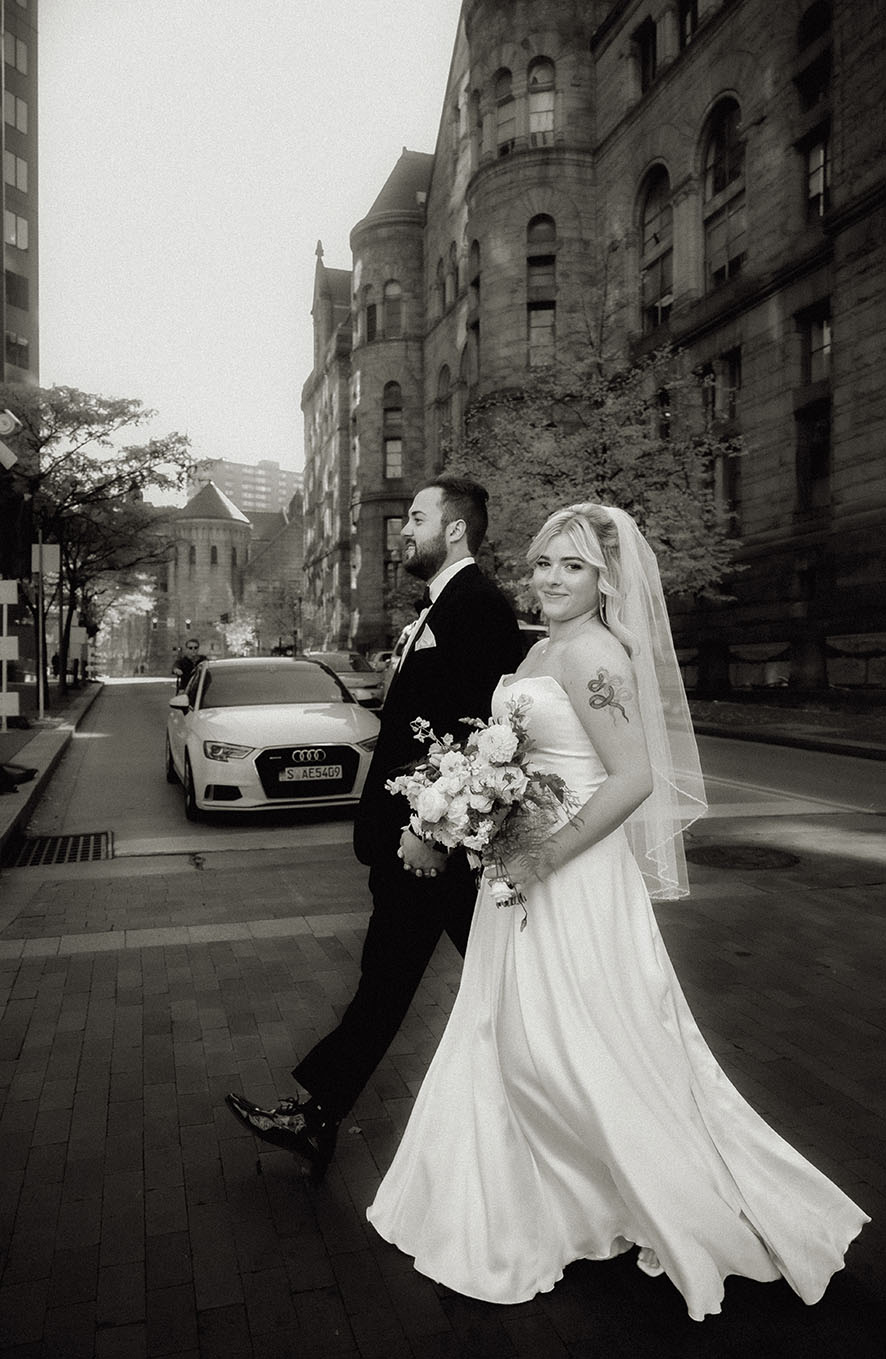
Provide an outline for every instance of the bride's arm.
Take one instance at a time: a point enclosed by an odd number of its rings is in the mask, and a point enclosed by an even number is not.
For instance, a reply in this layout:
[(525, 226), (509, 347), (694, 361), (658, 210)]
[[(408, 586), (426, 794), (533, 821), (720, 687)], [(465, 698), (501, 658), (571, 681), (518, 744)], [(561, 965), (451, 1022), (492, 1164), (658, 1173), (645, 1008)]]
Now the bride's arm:
[(652, 791), (652, 775), (629, 656), (616, 639), (595, 629), (592, 637), (576, 639), (565, 652), (557, 677), (605, 769), (607, 777), (569, 821), (550, 836), (537, 865), (521, 864), (515, 875), (530, 881), (533, 875), (541, 879), (618, 828)]

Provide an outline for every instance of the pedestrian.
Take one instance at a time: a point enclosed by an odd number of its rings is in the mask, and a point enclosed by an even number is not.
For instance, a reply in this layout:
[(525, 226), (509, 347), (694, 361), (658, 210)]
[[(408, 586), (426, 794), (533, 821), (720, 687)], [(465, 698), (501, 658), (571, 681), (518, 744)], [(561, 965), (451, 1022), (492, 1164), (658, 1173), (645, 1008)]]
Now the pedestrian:
[(194, 670), (198, 664), (207, 658), (199, 650), (200, 644), (197, 638), (192, 637), (186, 641), (184, 652), (180, 653), (174, 665), (172, 673), (176, 678), (176, 693), (182, 691), (187, 685)]
[(415, 495), (402, 531), (405, 569), (428, 584), (428, 602), (416, 621), (383, 707), (378, 740), (355, 818), (354, 845), (358, 859), (368, 866), (372, 910), (362, 953), (360, 981), (340, 1022), (292, 1070), (307, 1098), (289, 1097), (267, 1110), (237, 1094), (228, 1095), (229, 1106), (261, 1139), (286, 1148), (310, 1162), (315, 1178), (321, 1179), (334, 1152), (338, 1124), (355, 1102), (397, 1032), (442, 933), (446, 932), (461, 954), (465, 951), (477, 884), (463, 851), (446, 857), (403, 830), (410, 814), (406, 802), (385, 792), (385, 784), (395, 770), (420, 756), (422, 749), (410, 724), (418, 716), (427, 718), (437, 732), (465, 736), (461, 718), (489, 715), (492, 693), (501, 675), (516, 668), (523, 653), (514, 613), (501, 591), (477, 566), (475, 558), (487, 529), (487, 491), (472, 480), (443, 475), (429, 482)]
[(416, 1269), (460, 1293), (489, 1302), (516, 1305), (554, 1287), (567, 1264), (578, 1259), (605, 1260), (638, 1246), (637, 1265), (649, 1275), (666, 1274), (680, 1290), (694, 1320), (720, 1311), (724, 1278), (731, 1273), (766, 1282), (783, 1276), (805, 1302), (816, 1302), (867, 1218), (860, 1209), (762, 1120), (731, 1085), (696, 1027), (662, 942), (649, 900), (687, 894), (681, 831), (705, 809), (701, 770), (654, 556), (629, 514), (595, 504), (580, 504), (550, 516), (527, 553), (549, 635), (495, 691), (493, 715), (506, 715), (509, 702), (525, 705), (534, 768), (563, 778), (582, 805), (564, 813), (540, 845), (532, 832), (505, 859), (506, 872), (525, 899), (523, 907), (496, 909), (491, 882), (482, 881), (458, 996), (395, 1157), (367, 1215), (381, 1236), (415, 1258)]

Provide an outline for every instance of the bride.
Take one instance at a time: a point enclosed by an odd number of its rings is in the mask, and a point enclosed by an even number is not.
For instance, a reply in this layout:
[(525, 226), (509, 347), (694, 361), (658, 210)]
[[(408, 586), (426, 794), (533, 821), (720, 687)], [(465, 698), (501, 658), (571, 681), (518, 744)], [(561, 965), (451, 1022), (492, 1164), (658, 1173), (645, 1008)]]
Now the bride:
[(583, 805), (551, 834), (540, 857), (509, 862), (509, 876), (525, 895), (526, 927), (520, 909), (496, 909), (486, 880), (482, 880), (458, 996), (398, 1150), (367, 1216), (380, 1235), (414, 1257), (416, 1269), (462, 1294), (495, 1303), (520, 1303), (554, 1287), (567, 1264), (578, 1259), (603, 1260), (638, 1246), (637, 1264), (651, 1276), (665, 1272), (680, 1291), (694, 1320), (720, 1311), (724, 1278), (731, 1273), (766, 1282), (783, 1277), (806, 1303), (817, 1302), (867, 1217), (849, 1198), (794, 1150), (751, 1109), (720, 1069), (693, 1020), (656, 925), (649, 899), (687, 895), (681, 831), (705, 810), (702, 777), (654, 555), (629, 515), (610, 507), (582, 503), (551, 515), (529, 548), (534, 586), (550, 632), (497, 688), (492, 711), (501, 716), (510, 700), (527, 700), (534, 766), (561, 775)]

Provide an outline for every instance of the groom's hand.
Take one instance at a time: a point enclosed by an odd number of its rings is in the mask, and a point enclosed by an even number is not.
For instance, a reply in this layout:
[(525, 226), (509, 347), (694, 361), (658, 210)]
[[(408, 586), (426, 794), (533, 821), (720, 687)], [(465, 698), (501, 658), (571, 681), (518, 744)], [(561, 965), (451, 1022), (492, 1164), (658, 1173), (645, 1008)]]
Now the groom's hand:
[(418, 877), (435, 877), (445, 869), (448, 858), (447, 853), (435, 849), (416, 836), (407, 828), (401, 834), (399, 853), (404, 869)]

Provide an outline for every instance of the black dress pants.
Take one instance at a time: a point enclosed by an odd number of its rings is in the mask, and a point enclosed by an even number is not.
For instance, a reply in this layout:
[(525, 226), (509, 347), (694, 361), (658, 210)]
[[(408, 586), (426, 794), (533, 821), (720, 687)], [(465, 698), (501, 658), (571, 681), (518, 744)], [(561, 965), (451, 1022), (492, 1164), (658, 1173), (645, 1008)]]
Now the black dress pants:
[(419, 878), (405, 872), (399, 859), (371, 868), (368, 882), (374, 902), (362, 953), (360, 982), (338, 1026), (322, 1039), (293, 1070), (293, 1075), (334, 1117), (341, 1118), (350, 1110), (398, 1031), (444, 930), (464, 957), (478, 883), (463, 854), (457, 852), (437, 878)]

